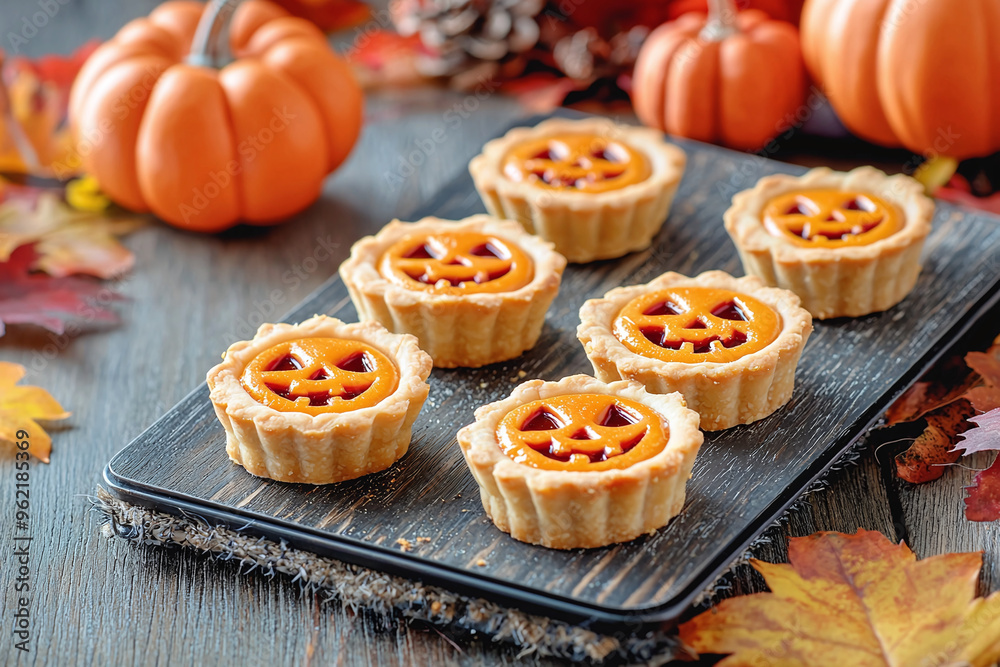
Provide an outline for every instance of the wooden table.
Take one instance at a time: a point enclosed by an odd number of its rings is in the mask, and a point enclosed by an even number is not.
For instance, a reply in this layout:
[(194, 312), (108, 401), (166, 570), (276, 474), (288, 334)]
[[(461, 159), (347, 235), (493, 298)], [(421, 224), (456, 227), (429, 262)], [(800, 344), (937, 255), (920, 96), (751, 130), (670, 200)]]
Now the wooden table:
[[(407, 212), (462, 170), (487, 138), (522, 112), (513, 101), (482, 90), (480, 96), (438, 91), (415, 91), (376, 95), (369, 101), (365, 133), (348, 162), (327, 182), (323, 198), (287, 225), (268, 229), (245, 229), (213, 237), (192, 235), (155, 223), (129, 237), (126, 243), (136, 254), (136, 269), (114, 287), (128, 298), (115, 306), (123, 325), (64, 341), (32, 328), (14, 325), (0, 341), (0, 358), (29, 366), (29, 383), (45, 386), (74, 414), (65, 428), (54, 429), (52, 464), (32, 467), (34, 523), (33, 648), (27, 655), (13, 650), (5, 630), (0, 661), (15, 664), (198, 664), (219, 659), (232, 664), (490, 664), (516, 661), (517, 649), (464, 639), (457, 643), (432, 629), (387, 622), (325, 603), (284, 578), (269, 579), (183, 551), (141, 547), (102, 537), (88, 501), (109, 458), (199, 383), (248, 318), (276, 319), (336, 271), (354, 239)], [(852, 532), (860, 527), (878, 530), (895, 540), (905, 537), (920, 558), (950, 551), (986, 550), (982, 592), (1000, 588), (1000, 524), (972, 524), (962, 518), (962, 487), (971, 483), (972, 471), (952, 466), (938, 482), (914, 487), (896, 480), (888, 464), (866, 449), (856, 464), (833, 476), (829, 489), (811, 496), (757, 555), (767, 560), (784, 560), (787, 536), (829, 530)], [(65, 53), (89, 38), (109, 38), (126, 20), (147, 13), (152, 0), (71, 0), (21, 48), (24, 54)], [(39, 10), (36, 0), (8, 0), (0, 6), (2, 34)], [(748, 566), (740, 566), (731, 582), (734, 593), (760, 590), (763, 584)], [(5, 508), (14, 494), (12, 456), (0, 459), (0, 486)], [(3, 610), (15, 604), (9, 565), (1, 574)], [(0, 547), (6, 555), (12, 547), (12, 525), (0, 520)], [(445, 140), (434, 144), (416, 143), (441, 127)], [(51, 360), (42, 353), (52, 343), (59, 351)], [(817, 163), (817, 156), (798, 155), (797, 162)]]

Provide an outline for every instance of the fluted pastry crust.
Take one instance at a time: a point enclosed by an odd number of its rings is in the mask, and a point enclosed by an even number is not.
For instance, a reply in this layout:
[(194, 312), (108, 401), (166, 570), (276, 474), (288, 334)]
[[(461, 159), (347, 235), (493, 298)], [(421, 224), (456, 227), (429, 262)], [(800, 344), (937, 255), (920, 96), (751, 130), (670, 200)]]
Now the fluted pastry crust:
[[(666, 219), (686, 166), (686, 156), (683, 150), (665, 141), (663, 133), (655, 129), (618, 125), (606, 119), (591, 118), (582, 120), (549, 119), (533, 127), (513, 128), (502, 137), (488, 142), (481, 153), (469, 163), (470, 173), (488, 211), (497, 217), (517, 220), (528, 231), (554, 243), (556, 250), (575, 263), (614, 258), (648, 247)], [(645, 180), (620, 189), (597, 193), (539, 187), (528, 182), (512, 181), (503, 175), (503, 160), (512, 148), (526, 141), (563, 133), (588, 133), (622, 142), (643, 154), (649, 161), (651, 172)]]
[[(480, 487), (483, 508), (498, 528), (519, 540), (556, 549), (590, 548), (628, 541), (661, 528), (683, 509), (686, 484), (704, 436), (698, 429), (698, 415), (687, 408), (679, 394), (652, 395), (635, 382), (624, 381), (607, 384), (585, 375), (574, 375), (556, 382), (528, 381), (515, 388), (510, 397), (476, 409), (476, 421), (458, 431), (458, 441), (472, 473)], [(668, 440), (661, 452), (626, 468), (591, 471), (546, 470), (517, 463), (501, 451), (496, 434), (497, 425), (506, 414), (518, 406), (539, 399), (577, 393), (600, 393), (630, 399), (649, 407), (666, 421), (669, 432)]]
[[(430, 217), (411, 223), (394, 220), (374, 236), (365, 237), (353, 245), (350, 258), (341, 265), (340, 273), (361, 319), (378, 321), (389, 330), (416, 336), (422, 349), (432, 356), (436, 367), (477, 367), (517, 357), (535, 345), (543, 327), (545, 314), (558, 291), (566, 261), (549, 243), (527, 233), (516, 222), (497, 219), (487, 215), (475, 215), (456, 222)], [(379, 271), (379, 261), (388, 248), (410, 234), (443, 230), (489, 234), (514, 243), (532, 258), (533, 278), (523, 287), (509, 292), (483, 292), (459, 295), (439, 294), (408, 289), (385, 278)]]
[[(791, 290), (801, 298), (803, 306), (816, 318), (857, 317), (888, 309), (902, 301), (913, 288), (921, 269), (921, 253), (934, 213), (934, 202), (924, 195), (920, 183), (905, 175), (889, 176), (874, 167), (861, 167), (848, 172), (838, 172), (825, 168), (816, 168), (799, 177), (781, 174), (764, 177), (751, 189), (735, 194), (731, 207), (724, 214), (725, 225), (738, 250), (746, 273), (762, 278), (766, 284)], [(811, 189), (831, 189), (867, 192), (881, 197), (898, 207), (903, 217), (903, 227), (893, 235), (869, 244), (838, 247), (802, 247), (769, 233), (762, 222), (762, 212), (769, 201), (785, 193)]]
[[(415, 337), (391, 333), (375, 322), (347, 324), (335, 318), (317, 315), (299, 324), (263, 324), (252, 340), (233, 343), (225, 353), (223, 361), (207, 373), (211, 399), (218, 418), (225, 430), (228, 457), (254, 475), (285, 482), (324, 484), (348, 480), (387, 468), (406, 453), (410, 442), (412, 426), (428, 395), (429, 385), (425, 382), (433, 367), (430, 357), (420, 350)], [(342, 413), (327, 413), (315, 416), (301, 412), (279, 411), (257, 402), (243, 388), (240, 379), (245, 368), (258, 354), (284, 341), (312, 337), (328, 337), (359, 340), (379, 350), (393, 361), (399, 373), (398, 387), (375, 406)]]
[[(636, 380), (652, 393), (680, 392), (684, 396), (687, 406), (701, 415), (701, 429), (712, 431), (753, 422), (770, 415), (789, 400), (793, 391), (796, 366), (812, 329), (811, 316), (800, 305), (796, 295), (786, 290), (768, 287), (757, 277), (735, 278), (722, 271), (707, 271), (693, 278), (669, 271), (646, 284), (613, 289), (599, 299), (588, 300), (581, 308), (577, 334), (593, 366), (596, 378), (608, 382), (621, 379)], [(762, 349), (727, 363), (691, 363), (669, 362), (640, 355), (627, 348), (613, 333), (613, 322), (624, 306), (640, 295), (669, 288), (695, 286), (730, 290), (751, 296), (774, 309), (781, 316), (781, 329), (774, 341)]]

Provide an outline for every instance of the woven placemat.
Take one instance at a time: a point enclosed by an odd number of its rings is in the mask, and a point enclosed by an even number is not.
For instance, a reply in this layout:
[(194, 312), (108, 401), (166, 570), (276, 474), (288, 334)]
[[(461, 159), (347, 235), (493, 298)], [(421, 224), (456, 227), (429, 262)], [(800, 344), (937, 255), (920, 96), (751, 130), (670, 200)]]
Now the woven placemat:
[[(587, 628), (505, 607), (484, 599), (465, 596), (440, 588), (325, 557), (224, 526), (214, 526), (199, 516), (170, 514), (122, 501), (100, 487), (91, 499), (93, 509), (102, 518), (101, 531), (106, 537), (125, 539), (138, 544), (172, 548), (187, 548), (223, 561), (236, 561), (244, 574), (257, 570), (268, 576), (279, 573), (290, 577), (308, 590), (320, 593), (325, 601), (337, 602), (354, 610), (426, 622), (456, 634), (469, 634), (519, 646), (522, 656), (533, 654), (579, 662), (664, 664), (684, 653), (674, 630), (628, 635), (603, 635)], [(728, 580), (734, 568), (746, 562), (760, 546), (770, 543), (787, 518), (808, 501), (806, 496), (828, 486), (830, 475), (855, 462), (866, 443), (863, 438), (830, 468), (826, 477), (813, 485), (777, 522), (760, 536), (694, 604), (702, 608), (727, 595)]]

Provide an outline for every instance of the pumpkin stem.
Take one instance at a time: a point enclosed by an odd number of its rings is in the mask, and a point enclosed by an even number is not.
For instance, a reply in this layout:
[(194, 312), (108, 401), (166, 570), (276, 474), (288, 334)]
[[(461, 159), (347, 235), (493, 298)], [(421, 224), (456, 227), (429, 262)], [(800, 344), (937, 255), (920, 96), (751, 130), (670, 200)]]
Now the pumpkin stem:
[(708, 0), (708, 20), (698, 36), (703, 40), (711, 42), (721, 41), (738, 32), (736, 25), (736, 19), (738, 12), (734, 0)]
[(218, 67), (229, 59), (228, 41), (221, 37), (228, 33), (228, 27), (235, 9), (242, 0), (211, 0), (200, 19), (193, 38), (190, 52), (187, 58), (188, 64), (204, 67)]

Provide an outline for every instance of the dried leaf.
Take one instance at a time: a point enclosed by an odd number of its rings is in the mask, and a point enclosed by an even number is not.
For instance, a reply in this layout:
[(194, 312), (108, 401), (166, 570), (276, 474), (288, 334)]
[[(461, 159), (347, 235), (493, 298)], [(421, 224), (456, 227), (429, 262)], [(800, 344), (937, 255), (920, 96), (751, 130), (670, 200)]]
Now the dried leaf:
[(0, 337), (4, 332), (4, 324), (27, 323), (39, 325), (57, 334), (65, 333), (67, 322), (73, 322), (74, 328), (78, 328), (77, 323), (107, 322), (114, 323), (118, 321), (117, 316), (99, 304), (121, 298), (92, 280), (72, 277), (57, 278), (42, 274), (29, 274), (30, 267), (37, 259), (33, 246), (21, 246), (12, 253), (8, 261), (0, 264)]
[(15, 249), (26, 244), (36, 243), (35, 251), (40, 255), (32, 268), (44, 271), (53, 276), (60, 277), (76, 274), (87, 274), (106, 279), (122, 274), (131, 269), (134, 263), (134, 254), (119, 243), (118, 237), (135, 230), (143, 224), (142, 218), (131, 215), (112, 216), (107, 213), (77, 210), (67, 205), (54, 192), (43, 192), (32, 202), (22, 199), (9, 199), (0, 204), (0, 262), (7, 261)]
[(977, 425), (969, 429), (959, 437), (963, 438), (955, 445), (955, 450), (963, 450), (963, 456), (983, 451), (994, 450), (1000, 450), (1000, 408), (995, 408), (984, 414), (970, 417), (967, 419)]
[(938, 188), (934, 192), (935, 198), (972, 209), (985, 211), (1000, 215), (1000, 193), (981, 197), (972, 193), (972, 189), (967, 179), (960, 174), (954, 174), (946, 185)]
[(976, 474), (973, 485), (966, 488), (968, 495), (965, 499), (965, 515), (968, 521), (984, 522), (1000, 520), (1000, 455), (988, 469)]
[(995, 344), (988, 352), (970, 352), (965, 358), (968, 365), (982, 377), (983, 385), (970, 389), (964, 394), (972, 403), (975, 408), (981, 412), (986, 412), (1000, 407), (1000, 352)]
[(958, 436), (972, 426), (965, 420), (976, 414), (969, 400), (961, 399), (936, 409), (926, 415), (927, 427), (906, 451), (899, 454), (895, 459), (897, 474), (901, 479), (916, 484), (927, 482), (939, 478), (944, 474), (945, 466), (957, 461), (962, 454), (954, 449)]
[(590, 82), (576, 80), (566, 77), (561, 77), (551, 73), (538, 72), (504, 83), (501, 88), (504, 93), (514, 96), (525, 110), (535, 113), (548, 113), (561, 106), (569, 94), (575, 91), (586, 89)]
[(428, 51), (422, 44), (418, 34), (405, 37), (389, 30), (380, 30), (360, 35), (352, 47), (346, 50), (343, 54), (353, 68), (363, 86), (370, 87), (408, 86), (428, 81), (427, 77), (421, 73), (417, 67), (418, 59), (427, 55)]
[(750, 561), (764, 577), (772, 592), (732, 598), (680, 626), (680, 640), (699, 653), (732, 654), (718, 663), (719, 667), (809, 665), (813, 667), (880, 667), (922, 664), (931, 655), (935, 664), (986, 666), (1000, 658), (1000, 592), (985, 598), (975, 598), (982, 558), (981, 553), (945, 554), (918, 561), (906, 544), (896, 545), (877, 532), (860, 530), (854, 535), (826, 532), (789, 540), (789, 565)]
[[(23, 57), (14, 58), (4, 65), (0, 56), (0, 83), (5, 83), (6, 96), (0, 90), (0, 172), (37, 173), (57, 173), (62, 177), (72, 175), (80, 163), (67, 125), (67, 107), (70, 88), (79, 69), (99, 43), (91, 40), (69, 56), (50, 55), (34, 61)], [(28, 146), (21, 147), (17, 137), (22, 137)], [(10, 110), (3, 110), (5, 97)]]
[(970, 370), (960, 355), (955, 355), (939, 363), (928, 380), (915, 383), (889, 407), (885, 416), (886, 426), (893, 426), (897, 424), (914, 421), (922, 417), (927, 413), (959, 398), (979, 381), (979, 377)]
[(25, 374), (25, 368), (21, 365), (0, 361), (0, 439), (13, 443), (26, 439), (17, 435), (19, 431), (27, 432), (29, 445), (27, 452), (48, 464), (51, 451), (51, 438), (35, 420), (51, 421), (61, 420), (71, 416), (46, 390), (33, 386), (16, 386)]

